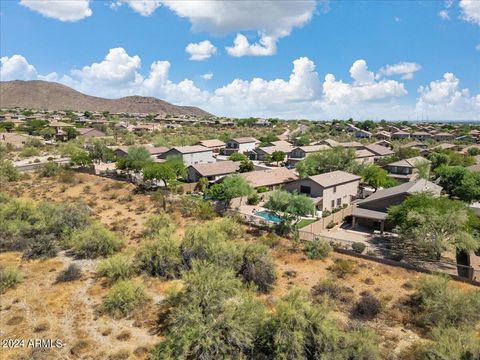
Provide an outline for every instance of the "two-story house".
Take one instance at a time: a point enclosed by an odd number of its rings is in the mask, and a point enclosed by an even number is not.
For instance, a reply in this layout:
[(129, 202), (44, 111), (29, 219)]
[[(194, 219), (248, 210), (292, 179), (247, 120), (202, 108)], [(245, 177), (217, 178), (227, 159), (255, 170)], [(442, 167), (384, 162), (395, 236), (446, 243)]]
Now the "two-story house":
[(314, 201), (319, 211), (331, 210), (342, 207), (344, 204), (349, 205), (358, 193), (358, 189), (361, 177), (353, 174), (342, 171), (334, 171), (327, 173), (313, 176), (295, 181), (285, 185), (284, 189), (291, 192), (296, 192), (310, 196)]
[(252, 137), (240, 137), (238, 138), (233, 138), (227, 141), (226, 147), (224, 151), (226, 156), (227, 155), (231, 155), (233, 153), (237, 152), (244, 153), (248, 153), (254, 150), (258, 141), (258, 140)]
[(209, 163), (190, 165), (187, 169), (187, 181), (191, 182), (195, 182), (202, 178), (207, 178), (210, 182), (214, 182), (228, 175), (235, 173), (239, 170), (240, 163), (228, 160), (226, 161), (218, 161), (213, 163)]
[(430, 163), (430, 161), (420, 156), (411, 158), (397, 161), (386, 165), (385, 168), (389, 172), (390, 176), (396, 179), (401, 182), (407, 182), (412, 180), (416, 180), (417, 169), (415, 168), (423, 162), (427, 162)]
[(197, 145), (192, 146), (183, 146), (175, 147), (169, 150), (158, 156), (159, 159), (166, 159), (171, 156), (181, 156), (184, 163), (187, 167), (191, 165), (200, 164), (211, 163), (215, 162), (215, 158), (213, 157), (213, 153), (212, 149), (207, 148), (203, 146)]

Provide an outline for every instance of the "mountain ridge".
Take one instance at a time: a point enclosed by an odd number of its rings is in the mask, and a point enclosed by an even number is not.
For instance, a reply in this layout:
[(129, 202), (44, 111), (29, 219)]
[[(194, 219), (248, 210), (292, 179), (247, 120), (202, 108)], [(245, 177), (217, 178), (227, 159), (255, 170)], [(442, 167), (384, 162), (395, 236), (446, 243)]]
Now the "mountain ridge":
[(199, 107), (189, 106), (183, 106), (175, 105), (154, 97), (147, 97), (136, 95), (128, 96), (115, 99), (110, 99), (88, 95), (80, 92), (60, 83), (37, 80), (26, 81), (20, 80), (15, 80), (11, 81), (0, 81), (0, 108), (12, 108), (16, 107), (39, 110), (45, 110), (98, 111), (108, 111), (112, 113), (140, 113), (157, 114), (162, 116), (169, 115), (179, 116), (183, 115), (192, 116), (213, 116)]

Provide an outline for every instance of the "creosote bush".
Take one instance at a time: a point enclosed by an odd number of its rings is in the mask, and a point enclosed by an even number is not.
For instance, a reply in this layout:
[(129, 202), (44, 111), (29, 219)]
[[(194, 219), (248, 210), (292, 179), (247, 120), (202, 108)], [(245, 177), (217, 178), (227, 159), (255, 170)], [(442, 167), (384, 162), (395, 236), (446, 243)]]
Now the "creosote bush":
[(108, 230), (100, 224), (95, 223), (85, 228), (86, 229), (78, 230), (73, 233), (70, 240), (73, 247), (74, 254), (80, 258), (90, 258), (105, 257), (113, 254), (119, 251), (123, 246), (123, 241), (114, 233)]
[(168, 214), (161, 211), (159, 215), (153, 215), (148, 218), (145, 225), (144, 235), (147, 237), (153, 237), (157, 235), (162, 234), (169, 236), (174, 233), (177, 227), (172, 218)]
[(412, 304), (414, 308), (415, 318), (419, 320), (422, 325), (427, 326), (451, 326), (456, 327), (464, 325), (471, 325), (477, 323), (480, 319), (480, 290), (464, 290), (456, 288), (450, 284), (449, 279), (445, 276), (425, 276), (415, 284), (416, 291), (412, 297)]
[(147, 301), (147, 296), (143, 285), (137, 282), (130, 280), (120, 280), (113, 285), (107, 294), (102, 305), (102, 310), (114, 318), (120, 318), (128, 316), (137, 308)]
[(329, 267), (329, 270), (334, 273), (334, 274), (340, 278), (344, 278), (348, 275), (354, 274), (358, 271), (356, 263), (350, 260), (338, 258), (336, 260), (335, 258), (333, 265)]
[(59, 174), (61, 170), (60, 166), (57, 163), (53, 162), (48, 162), (42, 165), (41, 165), (37, 172), (40, 177), (53, 177)]
[(365, 251), (366, 245), (364, 243), (360, 242), (354, 242), (352, 245), (353, 252), (354, 251), (358, 253), (361, 254)]
[(57, 282), (68, 282), (80, 279), (82, 275), (82, 274), (81, 270), (79, 266), (73, 263), (72, 263), (64, 270), (59, 273), (56, 279)]
[(274, 286), (276, 279), (275, 265), (273, 260), (268, 251), (268, 248), (263, 245), (255, 244), (246, 246), (243, 257), (243, 263), (239, 272), (239, 273), (246, 282), (250, 282), (254, 284), (259, 292), (268, 293)]
[(23, 275), (16, 267), (12, 266), (7, 266), (3, 267), (0, 267), (0, 294), (4, 292), (10, 288), (14, 288), (23, 281)]
[(316, 239), (314, 240), (306, 243), (304, 249), (305, 254), (311, 259), (325, 259), (331, 253), (332, 249), (332, 248), (327, 240), (323, 239)]
[(169, 279), (178, 277), (183, 267), (182, 259), (178, 242), (174, 239), (168, 236), (162, 235), (164, 236), (157, 236), (154, 240), (145, 241), (140, 247), (135, 256), (135, 263), (139, 270), (153, 276)]
[(362, 319), (367, 320), (371, 320), (379, 314), (381, 310), (381, 302), (374, 296), (370, 294), (364, 294), (360, 299), (355, 305), (352, 310), (352, 316)]
[(102, 277), (106, 277), (112, 283), (119, 280), (124, 280), (128, 279), (132, 277), (136, 274), (136, 268), (133, 260), (133, 256), (128, 253), (120, 253), (107, 258), (100, 261), (97, 267), (97, 274)]
[(55, 257), (58, 252), (58, 247), (54, 239), (53, 233), (46, 235), (40, 235), (34, 238), (28, 243), (27, 247), (23, 253), (22, 257), (27, 260), (43, 258), (43, 259), (48, 258)]

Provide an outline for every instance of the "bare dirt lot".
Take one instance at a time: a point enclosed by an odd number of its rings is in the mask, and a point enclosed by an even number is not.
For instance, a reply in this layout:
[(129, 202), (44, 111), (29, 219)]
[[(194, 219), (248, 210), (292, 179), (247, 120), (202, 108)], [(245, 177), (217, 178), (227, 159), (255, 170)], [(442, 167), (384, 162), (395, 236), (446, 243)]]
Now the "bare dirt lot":
[[(15, 288), (1, 295), (0, 307), (0, 338), (5, 339), (13, 338), (26, 340), (36, 338), (61, 340), (63, 346), (52, 349), (35, 349), (24, 347), (9, 349), (1, 349), (0, 358), (5, 359), (145, 359), (154, 344), (161, 339), (162, 334), (157, 331), (158, 304), (177, 281), (164, 281), (148, 277), (142, 277), (150, 299), (149, 303), (129, 318), (118, 320), (99, 314), (98, 308), (108, 289), (104, 281), (95, 275), (96, 260), (74, 260), (62, 252), (54, 259), (25, 261), (21, 257), (21, 252), (0, 253), (0, 264), (16, 264), (24, 274), (24, 281)], [(273, 304), (293, 287), (301, 287), (310, 291), (318, 282), (331, 276), (330, 268), (337, 257), (355, 263), (355, 272), (335, 281), (349, 293), (344, 302), (335, 306), (335, 314), (340, 322), (347, 323), (349, 310), (354, 301), (364, 292), (372, 293), (381, 300), (383, 307), (382, 313), (378, 318), (366, 323), (379, 334), (385, 358), (394, 358), (395, 353), (421, 336), (406, 320), (406, 316), (399, 305), (413, 291), (411, 284), (422, 275), (415, 272), (388, 266), (335, 253), (325, 260), (309, 260), (300, 250), (294, 251), (291, 244), (285, 240), (272, 250), (277, 266), (278, 281), (273, 293), (261, 297), (268, 304)], [(35, 176), (17, 183), (5, 191), (11, 195), (39, 200), (62, 201), (79, 198), (86, 202), (100, 221), (127, 239), (127, 248), (137, 246), (145, 220), (149, 215), (159, 211), (147, 195), (133, 194), (133, 185), (85, 174), (77, 174), (75, 184), (65, 184), (49, 179), (39, 179)], [(72, 262), (79, 264), (84, 272), (81, 279), (66, 283), (55, 283), (56, 275)], [(178, 234), (182, 235), (186, 225), (192, 221), (175, 212), (173, 215), (179, 225)], [(262, 235), (250, 233), (251, 241), (261, 240)], [(459, 282), (458, 287), (468, 287)]]

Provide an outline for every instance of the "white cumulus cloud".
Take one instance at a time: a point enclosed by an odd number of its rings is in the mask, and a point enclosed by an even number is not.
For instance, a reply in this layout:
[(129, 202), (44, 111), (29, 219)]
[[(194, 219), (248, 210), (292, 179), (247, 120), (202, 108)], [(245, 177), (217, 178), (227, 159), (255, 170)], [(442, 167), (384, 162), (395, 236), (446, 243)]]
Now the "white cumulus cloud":
[(418, 71), (422, 68), (420, 64), (413, 62), (401, 62), (396, 64), (391, 65), (387, 65), (381, 68), (378, 72), (376, 76), (377, 79), (382, 76), (386, 76), (401, 75), (401, 78), (405, 80), (409, 80), (413, 78), (414, 73)]
[[(294, 28), (303, 26), (311, 20), (317, 4), (314, 0), (285, 1), (267, 0), (263, 1), (247, 0), (241, 1), (229, 0), (223, 1), (201, 0), (187, 0), (183, 1), (169, 0), (163, 0), (162, 3), (181, 17), (187, 18), (192, 25), (192, 30), (196, 32), (206, 32), (218, 35), (223, 35), (233, 32), (237, 33), (234, 46), (227, 48), (227, 52), (233, 56), (258, 55), (271, 55), (275, 53), (277, 40), (289, 35)], [(239, 32), (254, 31), (261, 35), (258, 43), (250, 44), (245, 36)]]
[(449, 14), (447, 10), (444, 9), (438, 12), (439, 17), (443, 19), (444, 20), (449, 20), (450, 18)]
[(462, 15), (461, 15), (464, 20), (475, 24), (480, 25), (480, 1), (476, 0), (460, 0), (459, 7), (460, 5)]
[(112, 9), (116, 9), (122, 5), (122, 3), (126, 3), (130, 8), (139, 14), (143, 16), (149, 16), (153, 14), (158, 7), (160, 7), (162, 2), (159, 0), (118, 0), (111, 3), (110, 6)]
[(337, 80), (333, 74), (326, 74), (323, 86), (324, 102), (331, 104), (347, 104), (395, 98), (403, 96), (407, 94), (404, 84), (393, 80), (387, 80), (375, 81), (373, 72), (369, 71), (365, 60), (360, 59), (354, 62), (350, 70), (350, 74), (353, 80), (352, 84)]
[(19, 80), (33, 80), (37, 79), (38, 74), (34, 66), (28, 63), (25, 57), (18, 55), (14, 55), (10, 57), (5, 56), (0, 58), (0, 81)]
[(47, 17), (57, 19), (66, 22), (73, 22), (81, 20), (92, 15), (92, 11), (90, 8), (89, 0), (21, 0), (20, 4)]
[(201, 74), (201, 78), (204, 80), (211, 80), (213, 77), (213, 73), (206, 73), (202, 75)]
[(457, 118), (459, 113), (463, 113), (466, 118), (470, 117), (472, 119), (478, 118), (480, 111), (480, 94), (471, 96), (469, 89), (462, 89), (459, 87), (460, 81), (453, 73), (445, 73), (442, 79), (433, 81), (427, 86), (421, 86), (418, 90), (420, 96), (417, 101), (416, 110), (419, 113), (426, 113), (432, 116), (450, 116)]
[(198, 43), (192, 43), (188, 44), (185, 50), (190, 56), (190, 60), (199, 61), (205, 60), (209, 58), (217, 53), (217, 49), (210, 41), (206, 40)]

